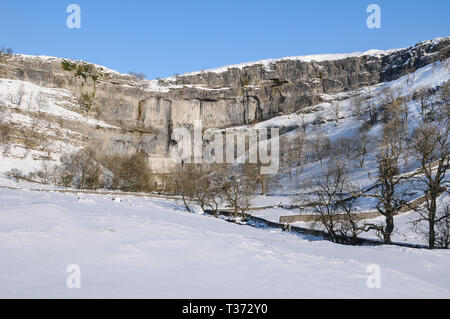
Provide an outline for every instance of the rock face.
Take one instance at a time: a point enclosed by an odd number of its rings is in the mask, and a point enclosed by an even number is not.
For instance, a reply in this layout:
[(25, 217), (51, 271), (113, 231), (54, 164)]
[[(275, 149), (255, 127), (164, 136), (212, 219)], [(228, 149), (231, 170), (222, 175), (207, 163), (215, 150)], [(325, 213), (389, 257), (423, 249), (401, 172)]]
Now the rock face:
[(63, 88), (77, 95), (83, 110), (90, 116), (121, 128), (121, 132), (107, 132), (100, 130), (87, 134), (93, 139), (104, 139), (108, 149), (114, 152), (129, 153), (139, 151), (147, 153), (153, 168), (160, 173), (169, 172), (173, 165), (168, 158), (170, 151), (172, 130), (177, 127), (189, 127), (197, 120), (201, 120), (204, 128), (221, 128), (246, 124), (268, 119), (281, 114), (288, 114), (321, 102), (321, 94), (339, 93), (396, 79), (434, 61), (444, 54), (448, 57), (450, 41), (450, 37), (423, 42), (407, 49), (352, 55), (340, 58), (290, 58), (250, 64), (246, 66), (225, 68), (222, 72), (205, 71), (162, 80), (139, 80), (129, 75), (120, 74), (106, 68), (79, 61), (71, 61), (57, 58), (24, 56), (20, 55), (0, 56), (0, 77), (31, 82), (44, 87)]

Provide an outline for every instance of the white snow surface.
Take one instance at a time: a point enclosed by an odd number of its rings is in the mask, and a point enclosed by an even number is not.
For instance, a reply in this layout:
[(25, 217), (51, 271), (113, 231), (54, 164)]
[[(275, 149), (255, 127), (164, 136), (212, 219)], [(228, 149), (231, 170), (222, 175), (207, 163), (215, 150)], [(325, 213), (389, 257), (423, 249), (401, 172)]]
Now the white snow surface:
[[(344, 246), (325, 241), (311, 241), (301, 236), (270, 229), (262, 230), (230, 223), (203, 215), (189, 214), (177, 203), (162, 199), (108, 196), (0, 189), (0, 298), (450, 298), (450, 251), (432, 251), (388, 246), (372, 247), (358, 247)], [(68, 289), (65, 282), (70, 274), (65, 271), (72, 263), (81, 266), (81, 289)], [(375, 263), (381, 267), (381, 288), (367, 288), (368, 275), (367, 267)]]
[[(89, 125), (96, 125), (111, 128), (117, 128), (102, 121), (86, 117), (79, 113), (72, 110), (78, 110), (80, 112), (76, 97), (69, 91), (65, 89), (53, 88), (45, 88), (26, 81), (3, 79), (0, 78), (0, 103), (4, 104), (11, 109), (17, 109), (24, 112), (29, 111), (47, 113), (64, 119), (83, 122)], [(13, 103), (14, 98), (23, 91), (23, 101), (18, 105)], [(39, 111), (37, 108), (38, 103), (37, 101), (39, 97), (42, 97), (42, 107)]]

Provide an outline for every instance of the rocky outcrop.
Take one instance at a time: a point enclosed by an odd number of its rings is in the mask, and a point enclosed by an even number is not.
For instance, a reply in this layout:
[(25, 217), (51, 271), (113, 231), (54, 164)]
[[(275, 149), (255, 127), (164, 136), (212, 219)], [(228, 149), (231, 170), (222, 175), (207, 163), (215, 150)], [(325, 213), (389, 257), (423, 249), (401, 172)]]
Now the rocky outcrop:
[(342, 59), (322, 59), (318, 61), (292, 58), (276, 60), (270, 63), (256, 63), (241, 67), (230, 67), (221, 72), (200, 72), (163, 80), (142, 81), (131, 76), (118, 73), (103, 67), (79, 61), (72, 61), (56, 58), (15, 55), (0, 57), (0, 77), (28, 81), (45, 87), (64, 88), (78, 96), (81, 109), (89, 115), (123, 129), (119, 132), (90, 132), (90, 137), (99, 139), (107, 136), (112, 150), (122, 152), (144, 151), (148, 154), (155, 169), (161, 172), (171, 170), (166, 160), (170, 150), (172, 130), (177, 127), (189, 127), (196, 120), (202, 120), (204, 128), (220, 128), (246, 124), (267, 119), (280, 114), (288, 114), (320, 102), (321, 95), (348, 91), (396, 79), (430, 63), (449, 52), (450, 37), (417, 44), (411, 48), (350, 56)]

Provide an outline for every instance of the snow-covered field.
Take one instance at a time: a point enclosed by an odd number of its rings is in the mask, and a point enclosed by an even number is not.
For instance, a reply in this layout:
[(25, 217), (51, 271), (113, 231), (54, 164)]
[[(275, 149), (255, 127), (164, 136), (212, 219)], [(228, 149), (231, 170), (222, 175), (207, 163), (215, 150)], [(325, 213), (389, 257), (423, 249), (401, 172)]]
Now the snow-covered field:
[[(354, 247), (338, 245), (327, 241), (311, 241), (298, 235), (269, 229), (263, 230), (230, 223), (211, 217), (186, 213), (182, 206), (170, 200), (133, 197), (116, 198), (111, 196), (65, 194), (18, 190), (0, 189), (0, 298), (141, 298), (347, 298), (450, 298), (450, 251), (433, 251), (394, 247)], [(68, 264), (81, 266), (81, 289), (69, 289), (66, 285)], [(381, 288), (367, 288), (368, 266), (374, 264), (380, 267)]]

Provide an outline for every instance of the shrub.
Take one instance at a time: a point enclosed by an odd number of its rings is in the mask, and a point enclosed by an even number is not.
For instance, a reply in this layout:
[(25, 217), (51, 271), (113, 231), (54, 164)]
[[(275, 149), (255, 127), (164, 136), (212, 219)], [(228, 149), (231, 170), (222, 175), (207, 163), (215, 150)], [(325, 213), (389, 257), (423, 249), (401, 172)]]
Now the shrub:
[(129, 192), (150, 192), (154, 190), (153, 178), (151, 170), (142, 154), (137, 154), (129, 156), (115, 156), (107, 160), (108, 161), (107, 168), (114, 174), (112, 186), (114, 188)]
[(19, 182), (19, 180), (24, 178), (25, 176), (23, 172), (16, 168), (14, 168), (7, 172), (6, 171), (6, 176), (7, 176), (16, 180), (16, 182)]
[(13, 53), (13, 49), (11, 48), (6, 48), (3, 46), (1, 47), (0, 48), (0, 55), (12, 55)]
[(67, 188), (71, 187), (73, 183), (74, 179), (74, 175), (73, 175), (69, 173), (63, 173), (60, 177), (60, 185)]
[(63, 186), (68, 187), (72, 186), (79, 189), (98, 189), (100, 182), (101, 168), (99, 164), (97, 164), (93, 157), (93, 152), (83, 149), (68, 155), (61, 156), (61, 168), (60, 182)]
[(87, 77), (92, 74), (93, 70), (93, 66), (89, 64), (83, 64), (77, 66), (75, 74), (77, 77), (80, 76), (86, 81)]
[(67, 60), (64, 60), (61, 62), (63, 70), (68, 71), (74, 71), (77, 67), (78, 66), (74, 63)]

